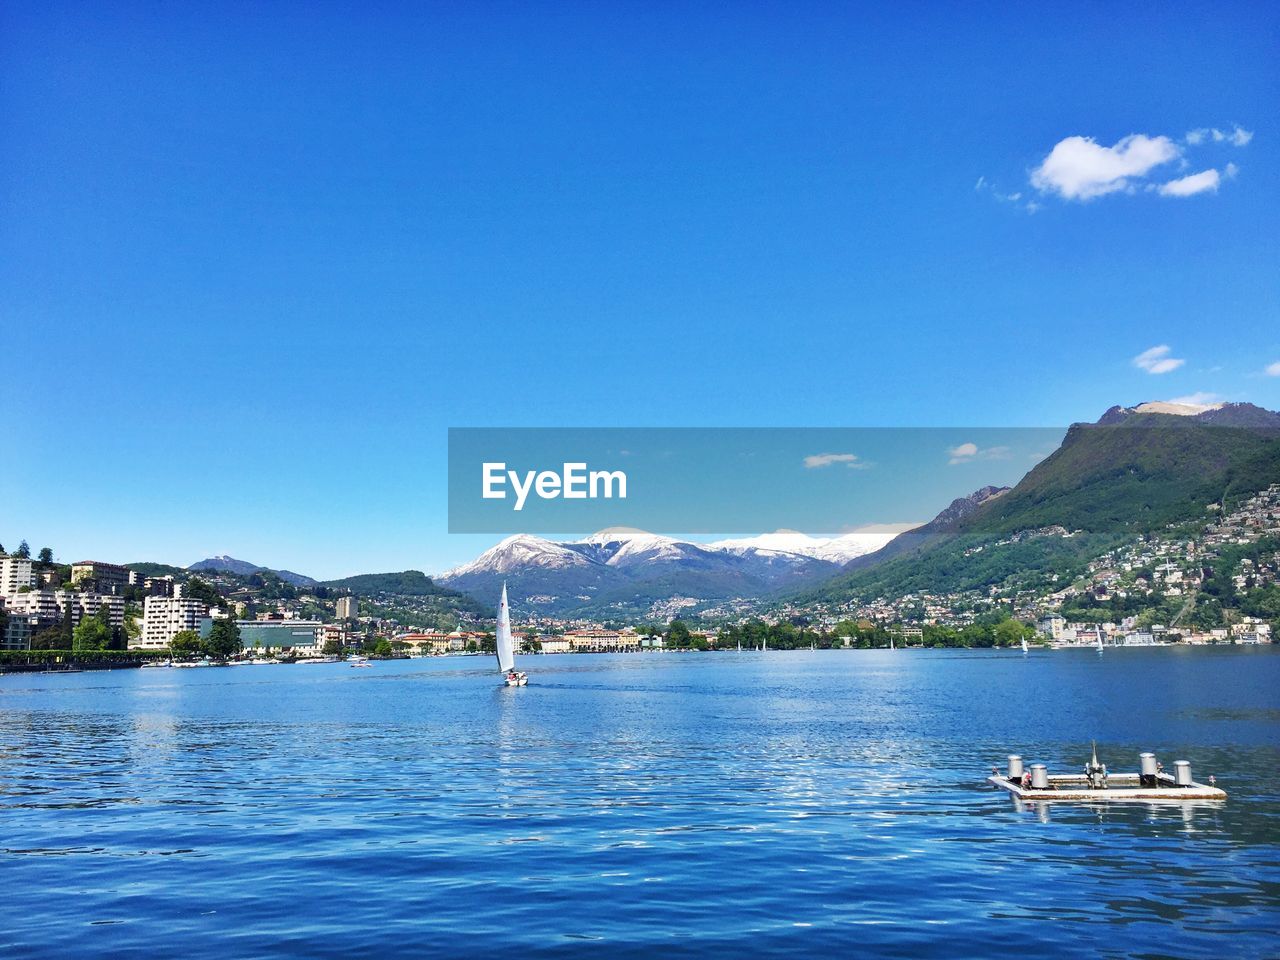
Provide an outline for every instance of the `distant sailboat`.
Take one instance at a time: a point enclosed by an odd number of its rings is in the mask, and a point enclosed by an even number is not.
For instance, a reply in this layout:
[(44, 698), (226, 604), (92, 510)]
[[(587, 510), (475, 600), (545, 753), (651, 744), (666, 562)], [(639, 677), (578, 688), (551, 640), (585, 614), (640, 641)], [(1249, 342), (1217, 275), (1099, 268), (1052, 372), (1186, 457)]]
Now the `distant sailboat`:
[(504, 681), (507, 687), (527, 685), (528, 678), (526, 673), (516, 671), (514, 663), (514, 644), (511, 631), (509, 609), (506, 585), (504, 582), (498, 615), (496, 638), (496, 652), (500, 670), (504, 675)]
[(896, 650), (894, 643), (894, 637), (892, 633), (890, 635), (890, 650)]
[(1024, 636), (1021, 640), (1021, 648), (1023, 653), (1026, 654), (1029, 652), (1028, 643)]
[(737, 641), (737, 652), (741, 652), (742, 647), (741, 646), (741, 640), (740, 637)]
[(1097, 650), (1100, 654), (1103, 652), (1103, 644), (1102, 635), (1100, 631), (1096, 633), (1096, 642)]

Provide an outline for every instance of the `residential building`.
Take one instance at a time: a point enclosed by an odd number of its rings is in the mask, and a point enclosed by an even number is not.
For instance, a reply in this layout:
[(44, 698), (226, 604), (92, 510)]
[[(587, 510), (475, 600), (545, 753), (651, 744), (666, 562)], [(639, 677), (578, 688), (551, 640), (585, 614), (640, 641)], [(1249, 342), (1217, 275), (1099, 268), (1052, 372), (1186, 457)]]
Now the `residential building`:
[(338, 598), (336, 602), (336, 618), (340, 620), (355, 619), (358, 615), (358, 598), (353, 596), (346, 596)]
[(134, 648), (155, 649), (168, 647), (175, 635), (183, 631), (199, 631), (202, 619), (208, 618), (208, 606), (203, 602), (193, 598), (180, 597), (149, 596), (144, 599), (143, 627), (141, 636), (129, 645)]
[(124, 566), (96, 561), (79, 561), (71, 565), (71, 578), (73, 583), (79, 583), (84, 580), (92, 581), (97, 592), (105, 594), (122, 594), (129, 583), (129, 570)]
[(15, 596), (20, 590), (33, 588), (36, 583), (33, 563), (30, 559), (11, 556), (0, 558), (0, 595), (7, 598)]
[(10, 611), (3, 632), (0, 636), (0, 649), (11, 650), (30, 650), (31, 636), (38, 625), (33, 618), (16, 612)]

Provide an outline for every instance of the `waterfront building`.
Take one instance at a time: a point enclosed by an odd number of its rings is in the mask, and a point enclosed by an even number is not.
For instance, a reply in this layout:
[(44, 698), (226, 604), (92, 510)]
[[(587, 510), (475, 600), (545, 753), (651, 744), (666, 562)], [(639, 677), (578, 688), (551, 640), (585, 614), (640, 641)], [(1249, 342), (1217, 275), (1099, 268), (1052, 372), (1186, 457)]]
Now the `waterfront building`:
[(8, 598), (17, 595), (20, 590), (33, 588), (36, 582), (33, 561), (28, 558), (23, 558), (12, 556), (0, 557), (0, 596)]
[(144, 601), (143, 627), (141, 636), (130, 644), (131, 648), (156, 649), (168, 647), (175, 635), (183, 631), (199, 631), (202, 621), (208, 617), (208, 606), (200, 600), (178, 596), (173, 597), (157, 596), (147, 596)]
[(395, 639), (399, 642), (406, 643), (415, 648), (421, 653), (442, 654), (450, 652), (453, 638), (448, 634), (442, 633), (415, 632), (401, 635)]
[(293, 619), (268, 621), (254, 620), (239, 620), (235, 621), (240, 630), (240, 637), (245, 650), (269, 653), (289, 652), (300, 655), (313, 656), (322, 650), (325, 625), (318, 621), (306, 621)]
[(542, 652), (548, 654), (571, 653), (571, 645), (569, 639), (563, 636), (549, 635), (539, 637)]
[(71, 579), (74, 584), (85, 580), (92, 581), (97, 592), (105, 594), (122, 594), (129, 583), (129, 570), (124, 566), (96, 561), (79, 561), (71, 565)]
[(33, 618), (10, 610), (3, 632), (0, 636), (0, 649), (11, 650), (29, 650), (31, 637), (38, 624)]

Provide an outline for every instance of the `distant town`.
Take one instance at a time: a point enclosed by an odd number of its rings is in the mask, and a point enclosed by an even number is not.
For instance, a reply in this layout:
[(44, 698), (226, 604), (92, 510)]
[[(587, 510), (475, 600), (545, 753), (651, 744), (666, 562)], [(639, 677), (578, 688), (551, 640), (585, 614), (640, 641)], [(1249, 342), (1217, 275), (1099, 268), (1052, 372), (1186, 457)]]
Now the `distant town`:
[[(1014, 646), (1025, 640), (1047, 646), (1146, 646), (1166, 644), (1270, 643), (1279, 611), (1227, 609), (1218, 598), (1245, 594), (1274, 596), (1280, 580), (1280, 485), (1272, 485), (1223, 516), (1146, 535), (1091, 560), (1070, 583), (955, 593), (917, 593), (859, 603), (725, 607), (718, 622), (688, 625), (679, 619), (679, 599), (666, 605), (670, 617), (643, 624), (604, 623), (539, 616), (522, 622), (517, 609), (515, 633), (524, 653), (556, 654), (733, 648), (850, 648), (888, 646)], [(24, 541), (14, 552), (0, 552), (0, 663), (11, 669), (60, 662), (131, 663), (143, 660), (328, 659), (351, 655), (391, 657), (455, 655), (492, 652), (495, 639), (484, 606), (469, 602), (440, 613), (438, 598), (374, 576), (368, 596), (319, 584), (292, 584), (272, 572), (199, 571), (88, 560), (60, 564), (46, 546), (34, 556)], [(1021, 533), (1017, 537), (1072, 538), (1072, 531), (1055, 527)]]

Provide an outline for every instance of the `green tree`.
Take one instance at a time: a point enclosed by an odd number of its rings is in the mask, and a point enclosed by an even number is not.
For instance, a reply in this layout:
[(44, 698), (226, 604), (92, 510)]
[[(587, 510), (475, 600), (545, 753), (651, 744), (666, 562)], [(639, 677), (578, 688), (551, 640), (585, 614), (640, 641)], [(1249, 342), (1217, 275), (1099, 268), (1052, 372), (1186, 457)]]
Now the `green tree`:
[(38, 561), (40, 565), (45, 567), (52, 566), (54, 562), (54, 558), (52, 550), (46, 546), (39, 551), (38, 557)]
[(30, 559), (30, 549), (26, 540), (22, 540), (14, 556), (23, 559)]
[(322, 652), (326, 656), (343, 656), (343, 644), (338, 640), (331, 639), (325, 642)]
[(392, 655), (392, 648), (390, 643), (387, 639), (383, 638), (376, 643), (373, 649), (373, 655), (381, 657), (388, 657)]
[(224, 607), (225, 601), (213, 586), (206, 581), (199, 577), (192, 577), (184, 584), (184, 595), (204, 602), (211, 606)]
[(198, 633), (192, 630), (185, 630), (177, 633), (170, 642), (170, 653), (176, 657), (191, 657), (201, 655), (204, 651), (204, 646)]
[(665, 645), (670, 648), (689, 647), (691, 642), (691, 634), (686, 623), (680, 620), (673, 620), (668, 627), (665, 641)]
[(239, 627), (234, 620), (227, 618), (214, 621), (208, 638), (205, 643), (206, 648), (211, 655), (221, 658), (227, 658), (239, 653), (243, 650), (243, 644)]
[(83, 618), (80, 624), (74, 628), (71, 648), (75, 651), (97, 651), (110, 649), (114, 636), (114, 632), (110, 623), (110, 615), (107, 607), (103, 605), (94, 616)]

